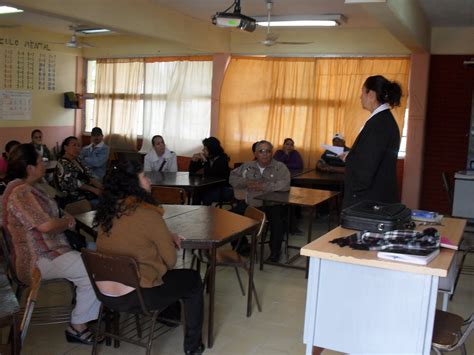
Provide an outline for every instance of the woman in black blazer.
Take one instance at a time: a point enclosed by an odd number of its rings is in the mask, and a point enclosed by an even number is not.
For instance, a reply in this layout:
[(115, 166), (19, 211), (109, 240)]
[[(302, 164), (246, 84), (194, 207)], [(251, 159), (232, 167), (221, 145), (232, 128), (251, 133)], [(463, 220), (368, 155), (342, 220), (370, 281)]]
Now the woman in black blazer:
[(378, 75), (367, 78), (362, 88), (360, 97), (363, 108), (372, 113), (359, 134), (346, 158), (346, 164), (345, 187), (343, 204), (344, 208), (361, 201), (368, 200), (391, 203), (399, 202), (396, 170), (398, 153), (400, 142), (400, 132), (397, 124), (390, 110), (391, 107), (399, 106), (402, 93), (399, 84), (388, 80), (382, 76)]

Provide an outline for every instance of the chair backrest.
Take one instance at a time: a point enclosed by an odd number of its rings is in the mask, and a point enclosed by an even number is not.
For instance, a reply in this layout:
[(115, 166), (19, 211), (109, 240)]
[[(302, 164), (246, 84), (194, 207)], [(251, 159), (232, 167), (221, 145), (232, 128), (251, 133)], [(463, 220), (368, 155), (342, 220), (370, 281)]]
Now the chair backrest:
[(264, 229), (266, 221), (266, 216), (264, 212), (254, 207), (250, 206), (248, 206), (245, 211), (244, 215), (249, 218), (259, 221), (260, 223), (257, 234), (257, 239), (260, 239)]
[(21, 343), (22, 345), (25, 339), (36, 303), (37, 297), (41, 282), (41, 273), (37, 267), (33, 271), (31, 281), (29, 288), (27, 299), (24, 311), (22, 320), (20, 325)]
[(189, 167), (191, 159), (191, 157), (181, 156), (177, 156), (177, 161), (178, 171), (189, 171)]
[(64, 207), (64, 211), (73, 216), (83, 213), (88, 212), (92, 210), (92, 207), (89, 201), (85, 199), (81, 199), (83, 200), (76, 201), (68, 204)]
[(14, 252), (12, 243), (11, 238), (8, 233), (6, 229), (2, 225), (1, 230), (1, 235), (0, 242), (3, 253), (4, 260), (6, 269), (6, 273), (12, 282), (16, 284), (18, 292), (17, 291), (17, 296), (21, 296), (21, 291), (26, 285), (22, 282), (20, 280), (17, 275), (16, 270), (12, 256)]
[(97, 286), (96, 282), (101, 281), (110, 281), (117, 282), (136, 289), (136, 291), (141, 307), (143, 313), (147, 315), (151, 315), (146, 307), (140, 287), (140, 277), (138, 265), (134, 258), (127, 256), (115, 255), (103, 253), (86, 249), (82, 249), (81, 254), (84, 264), (97, 297), (103, 304), (107, 306), (108, 298), (105, 298)]
[(187, 195), (185, 190), (181, 188), (170, 187), (160, 186), (153, 186), (151, 192), (153, 197), (161, 204), (187, 204)]

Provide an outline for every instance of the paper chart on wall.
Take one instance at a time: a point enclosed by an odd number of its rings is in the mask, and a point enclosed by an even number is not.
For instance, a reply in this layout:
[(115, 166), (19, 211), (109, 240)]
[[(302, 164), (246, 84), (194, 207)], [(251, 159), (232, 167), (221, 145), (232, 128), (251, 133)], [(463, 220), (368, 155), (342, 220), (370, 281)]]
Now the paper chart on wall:
[(32, 116), (32, 91), (22, 91), (0, 90), (0, 120), (31, 120)]

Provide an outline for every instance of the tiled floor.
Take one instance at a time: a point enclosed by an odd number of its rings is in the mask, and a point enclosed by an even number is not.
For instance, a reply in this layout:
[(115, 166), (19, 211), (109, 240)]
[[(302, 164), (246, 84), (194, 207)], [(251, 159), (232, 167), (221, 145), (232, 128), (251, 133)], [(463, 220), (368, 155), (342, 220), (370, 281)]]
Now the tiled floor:
[[(302, 340), (303, 334), (305, 300), (306, 296), (306, 282), (303, 271), (266, 265), (263, 271), (256, 269), (255, 282), (263, 309), (261, 313), (254, 307), (253, 316), (246, 318), (246, 298), (242, 296), (233, 269), (219, 269), (217, 277), (215, 324), (215, 343), (213, 348), (206, 350), (205, 354), (250, 354), (257, 355), (304, 354), (305, 348)], [(69, 344), (65, 340), (64, 334), (65, 324), (50, 326), (32, 326), (29, 331), (23, 353), (39, 355), (62, 354), (88, 354), (92, 348), (82, 345)], [(462, 275), (454, 299), (449, 304), (449, 310), (465, 316), (474, 311), (474, 276)], [(182, 353), (183, 332), (182, 327), (178, 327), (156, 340), (153, 346), (153, 354), (173, 355)], [(100, 346), (100, 354), (143, 354), (144, 350), (123, 342), (119, 348)], [(51, 301), (57, 299), (68, 299), (66, 289), (51, 288), (40, 290), (41, 301)], [(472, 334), (467, 346), (468, 354), (474, 354), (474, 336)], [(327, 229), (327, 223), (323, 221), (314, 225), (316, 231)], [(297, 243), (304, 244), (305, 236), (291, 237)], [(466, 261), (474, 266), (474, 257)], [(338, 354), (331, 351), (325, 351), (324, 354)]]

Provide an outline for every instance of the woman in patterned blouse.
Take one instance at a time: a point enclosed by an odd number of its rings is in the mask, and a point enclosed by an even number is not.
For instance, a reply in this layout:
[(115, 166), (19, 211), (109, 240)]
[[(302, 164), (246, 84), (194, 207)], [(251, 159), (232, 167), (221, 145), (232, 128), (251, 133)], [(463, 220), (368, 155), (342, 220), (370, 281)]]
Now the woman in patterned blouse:
[(26, 284), (30, 283), (32, 271), (36, 267), (40, 270), (42, 279), (66, 278), (75, 284), (76, 300), (71, 316), (71, 322), (66, 331), (66, 338), (68, 342), (92, 344), (94, 339), (93, 331), (88, 328), (87, 322), (97, 319), (100, 305), (95, 295), (79, 252), (72, 250), (64, 233), (65, 229), (75, 230), (75, 218), (67, 214), (61, 215), (56, 202), (47, 196), (38, 183), (43, 179), (45, 172), (44, 162), (37, 152), (32, 144), (21, 144), (12, 151), (9, 162), (8, 177), (9, 182), (3, 196), (3, 225), (7, 234), (11, 239), (12, 247), (12, 257), (18, 278)]
[(55, 173), (59, 190), (66, 194), (66, 203), (77, 201), (83, 199), (89, 200), (94, 207), (97, 204), (98, 198), (102, 191), (102, 184), (94, 178), (88, 168), (80, 161), (79, 156), (81, 148), (78, 139), (73, 136), (69, 136), (62, 143), (60, 157), (57, 164)]

